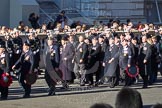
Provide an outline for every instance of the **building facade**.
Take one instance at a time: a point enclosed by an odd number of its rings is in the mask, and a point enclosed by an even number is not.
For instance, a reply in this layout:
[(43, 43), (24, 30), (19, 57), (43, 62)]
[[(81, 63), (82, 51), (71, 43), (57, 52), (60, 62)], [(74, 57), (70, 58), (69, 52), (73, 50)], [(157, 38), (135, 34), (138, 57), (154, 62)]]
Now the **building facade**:
[(26, 25), (30, 25), (28, 19), (30, 13), (34, 12), (38, 14), (39, 14), (39, 6), (35, 0), (1, 0), (0, 7), (1, 7), (0, 12), (0, 26), (14, 27), (17, 27), (19, 23), (19, 21), (23, 21), (25, 24)]
[[(83, 15), (89, 18), (100, 19), (106, 20), (110, 18), (116, 18), (125, 19), (129, 18), (134, 20), (136, 21), (155, 22), (159, 22), (159, 17), (157, 7), (158, 5), (160, 15), (160, 19), (162, 15), (161, 9), (162, 11), (162, 0), (58, 0), (54, 0), (58, 6), (62, 9), (68, 9), (66, 8), (72, 9), (72, 8), (77, 10), (83, 14), (81, 15)], [(156, 6), (156, 1), (157, 1), (157, 5)]]

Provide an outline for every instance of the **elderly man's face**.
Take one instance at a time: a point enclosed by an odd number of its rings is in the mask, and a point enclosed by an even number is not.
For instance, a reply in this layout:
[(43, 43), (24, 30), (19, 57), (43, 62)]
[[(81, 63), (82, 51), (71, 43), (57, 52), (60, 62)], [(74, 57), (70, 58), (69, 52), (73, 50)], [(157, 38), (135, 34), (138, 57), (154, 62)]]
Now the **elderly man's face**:
[(79, 37), (79, 42), (83, 42), (84, 41), (84, 37), (82, 36)]

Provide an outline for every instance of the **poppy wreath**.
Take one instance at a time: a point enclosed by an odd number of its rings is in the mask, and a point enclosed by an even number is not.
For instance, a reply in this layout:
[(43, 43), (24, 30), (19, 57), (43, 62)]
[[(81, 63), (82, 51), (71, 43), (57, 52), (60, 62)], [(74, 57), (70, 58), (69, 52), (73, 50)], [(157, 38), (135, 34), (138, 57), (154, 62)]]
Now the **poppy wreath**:
[(126, 73), (128, 76), (132, 78), (136, 77), (139, 73), (139, 67), (135, 65), (136, 66), (127, 67), (126, 69)]
[(1, 76), (0, 79), (0, 85), (3, 87), (9, 87), (12, 83), (13, 80), (12, 79), (11, 75), (8, 75), (8, 74), (4, 72)]

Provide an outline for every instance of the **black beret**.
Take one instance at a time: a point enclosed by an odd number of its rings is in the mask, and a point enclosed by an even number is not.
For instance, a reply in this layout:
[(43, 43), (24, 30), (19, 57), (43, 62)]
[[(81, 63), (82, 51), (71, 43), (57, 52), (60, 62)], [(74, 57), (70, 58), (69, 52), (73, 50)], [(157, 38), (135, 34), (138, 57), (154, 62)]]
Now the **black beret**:
[(30, 46), (30, 42), (28, 40), (24, 42), (25, 47), (26, 46)]
[(131, 32), (130, 35), (132, 39), (134, 37), (134, 33)]
[(5, 45), (0, 44), (0, 48), (5, 48)]
[(138, 38), (139, 37), (135, 36), (131, 39), (136, 40), (138, 40)]
[(118, 33), (114, 32), (113, 35), (115, 37), (119, 36)]
[(63, 10), (60, 12), (63, 14), (65, 14), (65, 11)]
[(92, 38), (92, 39), (97, 40), (99, 39), (97, 38), (99, 37), (95, 36), (93, 37)]
[(114, 36), (111, 36), (108, 38), (114, 40), (115, 39)]
[(68, 37), (64, 36), (61, 38), (61, 40), (68, 41)]
[(1, 41), (0, 44), (0, 48), (5, 48), (5, 41)]
[(147, 38), (151, 38), (151, 34), (147, 33), (146, 36)]
[(105, 35), (101, 34), (100, 33), (99, 38), (104, 38), (104, 36)]

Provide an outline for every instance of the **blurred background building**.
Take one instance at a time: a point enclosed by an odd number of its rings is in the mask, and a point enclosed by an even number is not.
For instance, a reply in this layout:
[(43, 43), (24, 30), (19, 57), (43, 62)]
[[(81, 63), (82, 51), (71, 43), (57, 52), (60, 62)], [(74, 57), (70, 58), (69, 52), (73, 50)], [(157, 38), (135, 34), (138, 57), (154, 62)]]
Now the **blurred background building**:
[(40, 23), (46, 23), (50, 21), (54, 21), (61, 10), (65, 10), (66, 11), (66, 15), (68, 19), (69, 24), (70, 24), (75, 21), (79, 21), (83, 23), (90, 24), (92, 24), (94, 20), (99, 21), (108, 22), (110, 18), (114, 19), (118, 19), (125, 23), (126, 19), (130, 19), (134, 22), (146, 22), (161, 23), (162, 17), (162, 0), (1, 0), (0, 7), (2, 8), (0, 11), (0, 25), (6, 25), (12, 27), (16, 26), (20, 20), (24, 21), (26, 23), (24, 24), (29, 24), (28, 19), (28, 15), (32, 12), (34, 12), (40, 15)]

